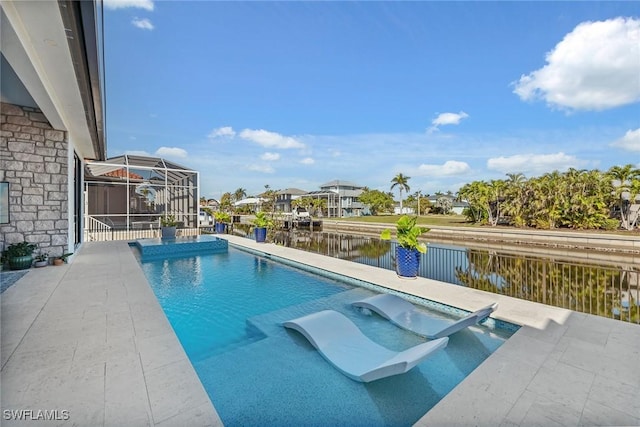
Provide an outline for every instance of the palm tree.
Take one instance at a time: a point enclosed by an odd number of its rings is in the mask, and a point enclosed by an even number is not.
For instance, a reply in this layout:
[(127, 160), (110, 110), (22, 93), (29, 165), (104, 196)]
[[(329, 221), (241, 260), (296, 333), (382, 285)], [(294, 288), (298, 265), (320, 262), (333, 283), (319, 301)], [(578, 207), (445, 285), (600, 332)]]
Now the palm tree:
[(392, 184), (390, 188), (392, 191), (396, 186), (399, 188), (400, 198), (400, 214), (403, 214), (403, 191), (410, 191), (410, 188), (408, 184), (409, 176), (405, 176), (401, 173), (399, 173), (391, 180)]
[(635, 168), (631, 163), (624, 166), (614, 166), (609, 169), (608, 174), (613, 181), (618, 181), (614, 183), (614, 195), (617, 200), (620, 211), (621, 219), (621, 226), (627, 230), (631, 230), (633, 226), (629, 220), (630, 214), (630, 207), (635, 201), (637, 194), (634, 190), (638, 187), (637, 181), (640, 180), (640, 170)]
[(231, 193), (227, 192), (223, 194), (222, 193), (219, 204), (220, 210), (224, 212), (225, 211), (231, 211), (231, 210), (233, 206), (232, 201), (232, 197)]
[(234, 199), (236, 202), (241, 200), (245, 198), (247, 194), (246, 191), (246, 189), (242, 188), (237, 188), (233, 194)]
[(505, 183), (505, 200), (503, 204), (503, 208), (506, 214), (510, 215), (512, 224), (518, 227), (525, 226), (524, 209), (526, 205), (527, 194), (525, 186), (526, 184), (526, 177), (521, 173), (508, 173), (507, 175), (509, 179)]

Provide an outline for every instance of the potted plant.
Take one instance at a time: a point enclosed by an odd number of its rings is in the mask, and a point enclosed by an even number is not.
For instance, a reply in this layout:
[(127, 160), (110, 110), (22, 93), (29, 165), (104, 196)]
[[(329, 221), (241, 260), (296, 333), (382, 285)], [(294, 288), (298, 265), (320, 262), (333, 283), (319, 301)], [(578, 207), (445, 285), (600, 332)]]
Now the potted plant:
[(268, 218), (266, 213), (263, 211), (256, 213), (255, 218), (252, 222), (255, 228), (254, 227), (255, 238), (256, 242), (261, 243), (265, 242), (266, 239), (267, 229), (272, 226), (272, 222), (270, 218)]
[(175, 239), (176, 235), (176, 230), (177, 222), (174, 215), (167, 215), (161, 218), (161, 239)]
[(2, 253), (2, 258), (7, 261), (11, 270), (21, 270), (30, 268), (33, 262), (33, 253), (37, 247), (36, 244), (25, 242), (14, 243), (8, 246)]
[[(418, 241), (418, 237), (431, 230), (429, 228), (416, 225), (417, 217), (410, 217), (403, 214), (396, 223), (396, 237), (397, 241), (396, 252), (396, 271), (399, 276), (405, 278), (416, 278), (418, 274), (420, 255), (427, 252), (427, 248), (425, 244)], [(385, 229), (381, 234), (380, 238), (384, 240), (391, 240), (391, 230)]]
[(35, 260), (34, 267), (38, 268), (40, 267), (44, 267), (48, 265), (48, 253), (46, 252), (41, 252), (34, 258)]
[(225, 212), (216, 212), (214, 213), (215, 223), (215, 232), (218, 234), (224, 234), (228, 223), (230, 222), (231, 218), (229, 214)]
[(58, 266), (62, 265), (67, 262), (68, 257), (72, 255), (74, 253), (63, 253), (63, 254), (59, 256), (54, 258), (54, 265)]

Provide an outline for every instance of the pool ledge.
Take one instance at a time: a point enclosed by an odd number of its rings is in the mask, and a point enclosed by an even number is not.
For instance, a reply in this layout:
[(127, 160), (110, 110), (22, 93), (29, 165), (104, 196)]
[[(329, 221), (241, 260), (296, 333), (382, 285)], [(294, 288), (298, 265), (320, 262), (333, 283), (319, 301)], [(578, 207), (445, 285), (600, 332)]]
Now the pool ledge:
[(416, 426), (450, 425), (499, 426), (558, 425), (640, 425), (640, 406), (636, 401), (640, 391), (640, 365), (637, 361), (640, 354), (640, 326), (444, 283), (424, 278), (413, 280), (399, 279), (394, 272), (321, 255), (301, 251), (271, 244), (259, 244), (249, 239), (225, 235), (231, 244), (290, 260), (444, 304), (471, 311), (497, 301), (500, 308), (491, 316), (521, 326), (515, 334), (417, 422)]

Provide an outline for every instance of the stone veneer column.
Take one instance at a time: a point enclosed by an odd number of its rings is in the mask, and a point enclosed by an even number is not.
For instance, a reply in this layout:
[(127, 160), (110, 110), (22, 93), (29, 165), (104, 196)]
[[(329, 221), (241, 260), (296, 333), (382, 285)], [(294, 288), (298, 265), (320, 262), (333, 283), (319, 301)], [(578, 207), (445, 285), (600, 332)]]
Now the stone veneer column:
[(10, 182), (10, 224), (0, 225), (0, 246), (25, 240), (38, 245), (39, 249), (53, 256), (60, 255), (68, 250), (68, 196), (69, 192), (68, 175), (68, 144), (66, 131), (54, 130), (40, 110), (33, 108), (1, 103), (0, 108), (0, 181)]

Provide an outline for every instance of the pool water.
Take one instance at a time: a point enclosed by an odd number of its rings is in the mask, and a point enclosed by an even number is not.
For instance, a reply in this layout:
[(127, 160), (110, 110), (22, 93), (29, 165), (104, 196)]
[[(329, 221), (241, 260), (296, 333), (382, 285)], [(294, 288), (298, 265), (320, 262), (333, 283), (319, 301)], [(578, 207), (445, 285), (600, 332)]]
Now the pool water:
[[(351, 307), (351, 302), (375, 294), (372, 290), (327, 278), (230, 247), (228, 253), (142, 262), (142, 267), (158, 299), (225, 425), (298, 426), (407, 426), (413, 424), (504, 342), (512, 332), (476, 326), (453, 335), (447, 347), (405, 374), (363, 384), (347, 378), (326, 361), (300, 333), (281, 327), (282, 322), (323, 309), (332, 309), (344, 313), (371, 339), (393, 350), (399, 351), (425, 341), (420, 337), (398, 328), (375, 314), (365, 314)], [(430, 312), (433, 316), (448, 317), (440, 312)]]

